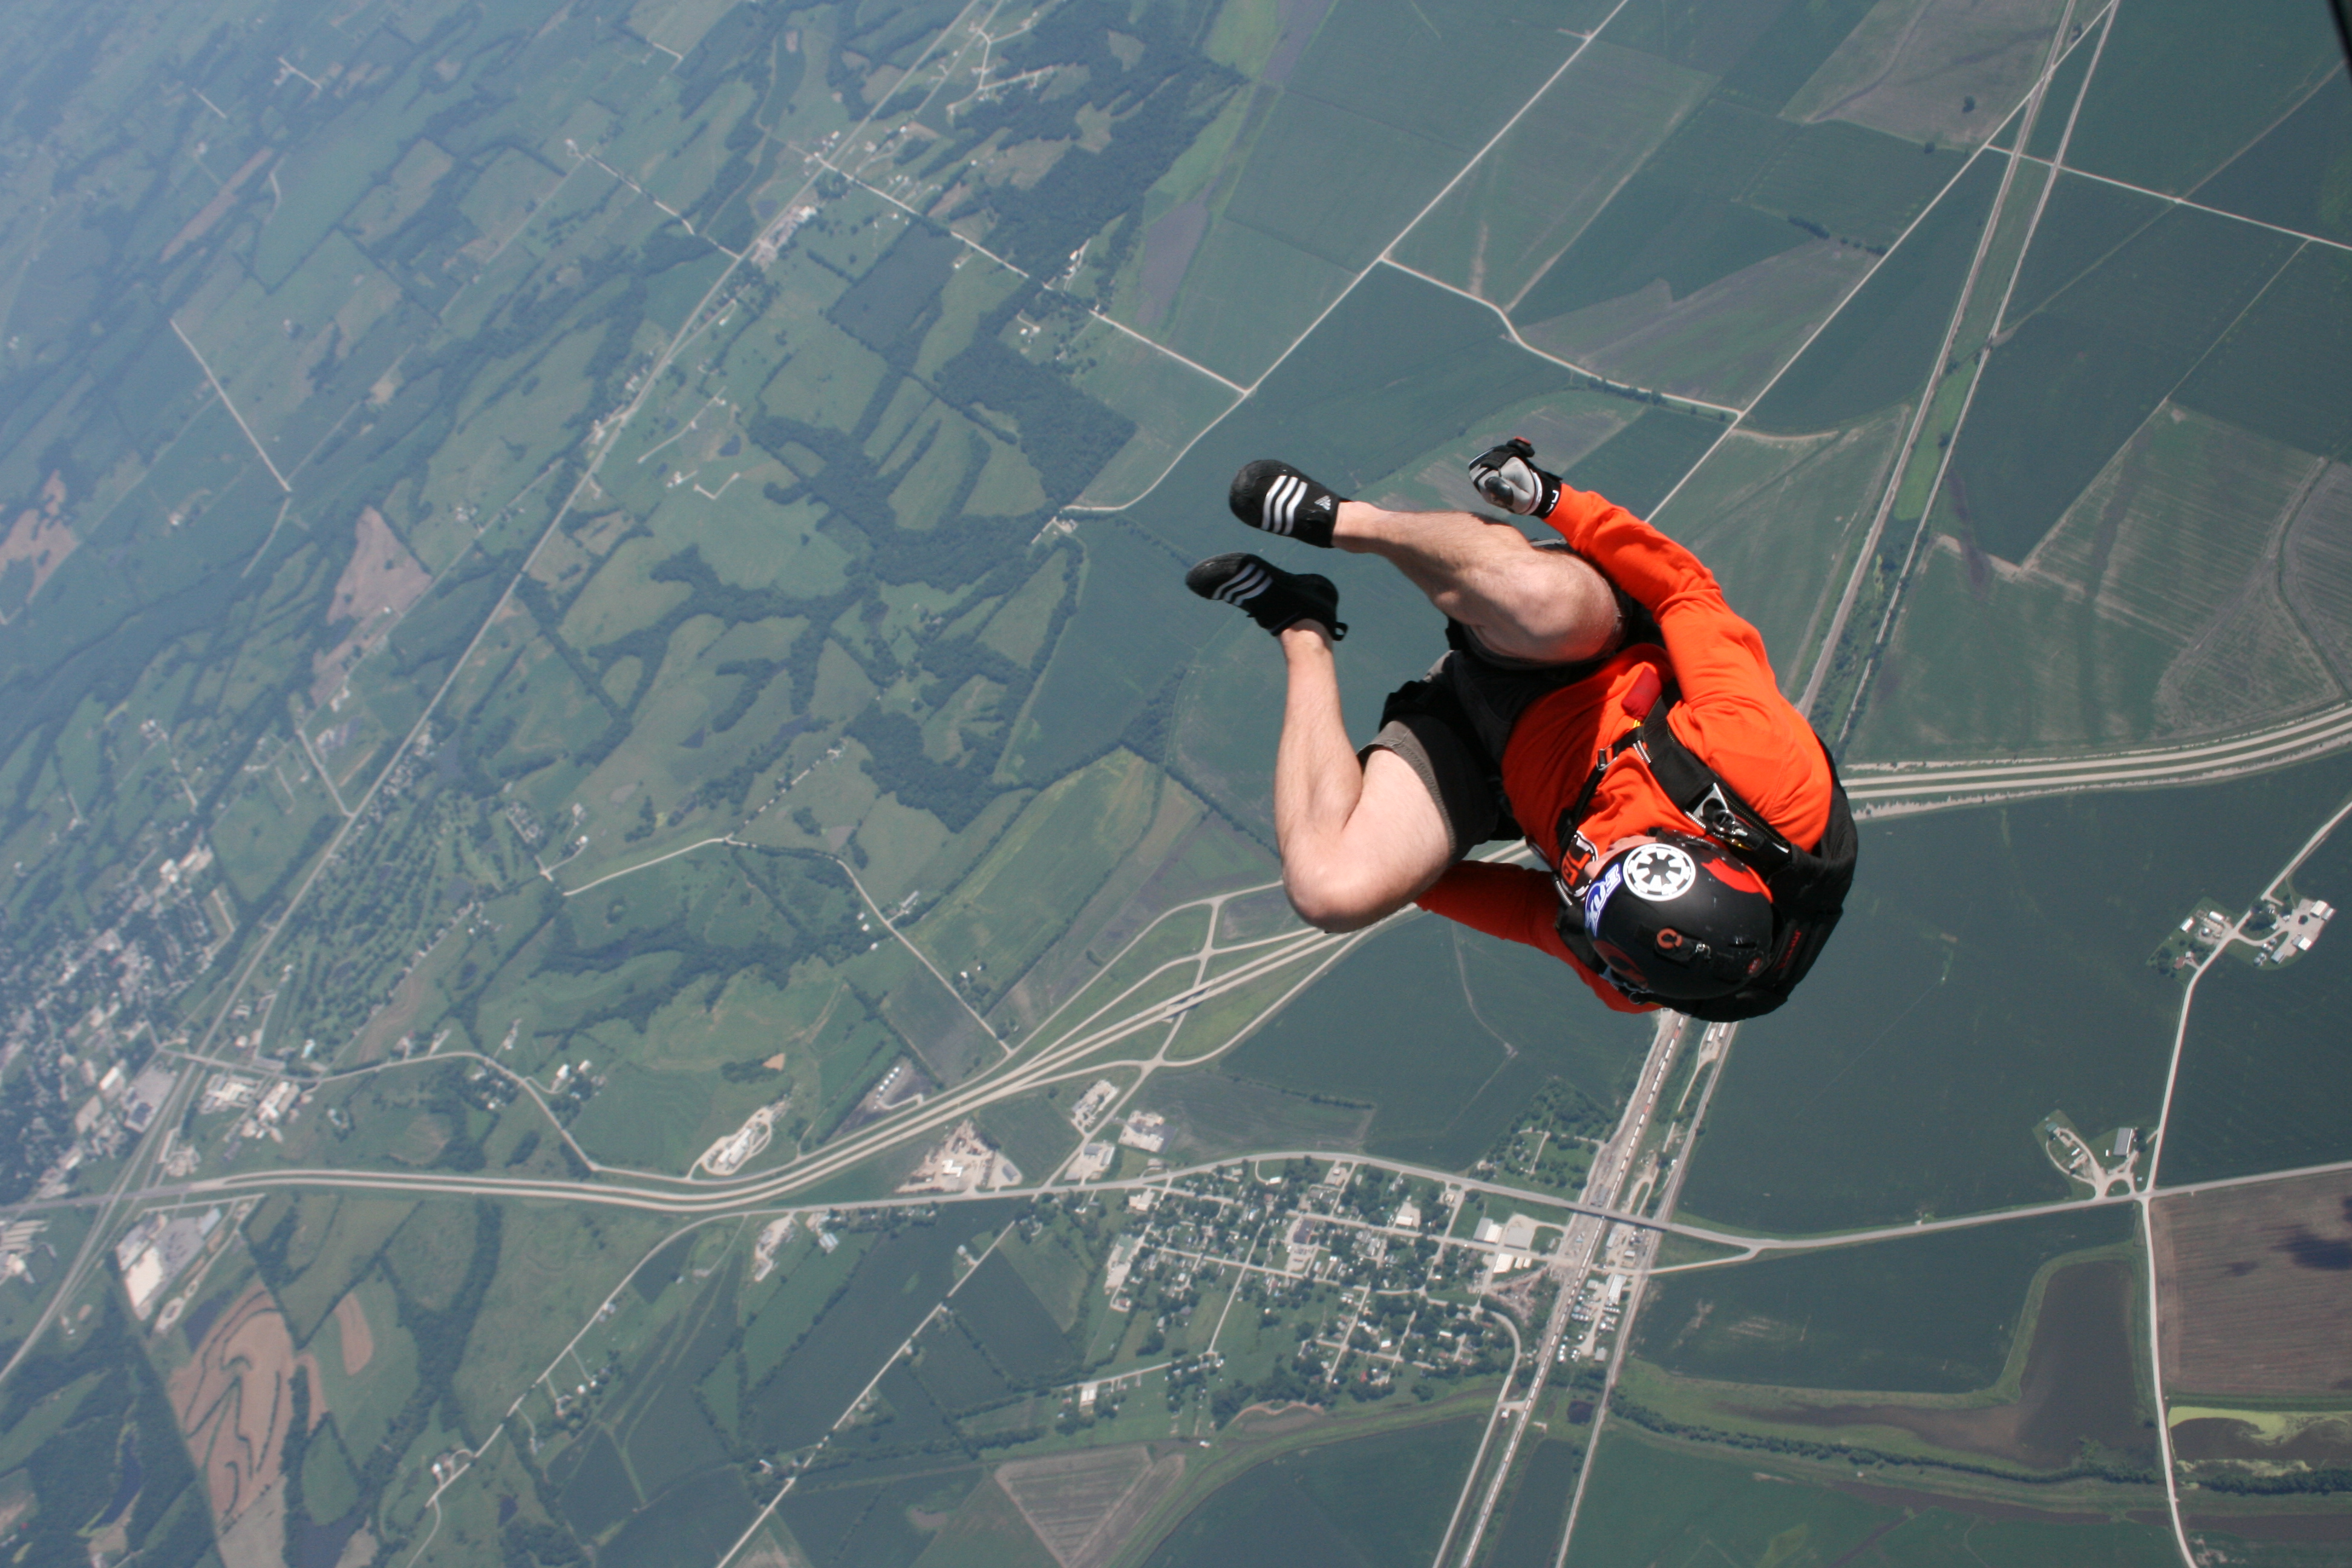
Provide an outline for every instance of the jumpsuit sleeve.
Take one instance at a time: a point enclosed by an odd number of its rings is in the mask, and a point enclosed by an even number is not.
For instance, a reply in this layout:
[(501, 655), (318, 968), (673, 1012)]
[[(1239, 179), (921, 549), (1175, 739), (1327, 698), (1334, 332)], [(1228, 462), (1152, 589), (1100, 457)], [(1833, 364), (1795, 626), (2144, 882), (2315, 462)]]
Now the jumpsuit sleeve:
[(1679, 739), (1711, 766), (1755, 809), (1801, 846), (1817, 846), (1827, 826), (1831, 802), (1830, 771), (1809, 723), (1780, 693), (1759, 633), (1727, 606), (1716, 578), (1693, 553), (1646, 522), (1597, 494), (1564, 487), (1548, 521), (1568, 543), (1656, 617), (1682, 697), (1670, 720)]
[(1523, 867), (1469, 860), (1457, 862), (1415, 901), (1420, 907), (1492, 936), (1531, 946), (1568, 963), (1605, 1005), (1617, 1012), (1638, 1013), (1654, 1010), (1654, 1005), (1636, 1003), (1590, 970), (1559, 937), (1554, 922), (1559, 898), (1549, 875)]

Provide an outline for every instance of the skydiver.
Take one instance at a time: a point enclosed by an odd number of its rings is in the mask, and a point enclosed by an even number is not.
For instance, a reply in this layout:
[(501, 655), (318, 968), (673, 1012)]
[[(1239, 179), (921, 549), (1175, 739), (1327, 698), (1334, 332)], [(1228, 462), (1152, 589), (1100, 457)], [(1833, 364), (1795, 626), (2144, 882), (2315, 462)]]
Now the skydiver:
[[(1327, 932), (1361, 930), (1410, 903), (1565, 960), (1612, 1010), (1644, 1011), (1663, 1005), (1705, 1019), (1740, 1019), (1777, 1007), (1813, 963), (1838, 919), (1855, 860), (1855, 828), (1827, 749), (1778, 687), (1759, 633), (1728, 607), (1712, 574), (1692, 553), (1625, 510), (1534, 467), (1531, 445), (1516, 437), (1473, 458), (1469, 475), (1480, 494), (1505, 511), (1546, 521), (1561, 537), (1537, 543), (1504, 520), (1459, 511), (1403, 512), (1342, 497), (1289, 465), (1265, 458), (1244, 466), (1230, 486), (1229, 507), (1245, 525), (1311, 545), (1375, 554), (1391, 563), (1447, 616), (1447, 654), (1385, 700), (1379, 732), (1360, 752), (1344, 729), (1333, 645), (1346, 635), (1331, 581), (1239, 552), (1210, 557), (1186, 575), (1194, 594), (1238, 606), (1278, 639), (1288, 677), (1273, 800), (1286, 892), (1301, 918)], [(1468, 858), (1482, 842), (1524, 837), (1548, 870)]]

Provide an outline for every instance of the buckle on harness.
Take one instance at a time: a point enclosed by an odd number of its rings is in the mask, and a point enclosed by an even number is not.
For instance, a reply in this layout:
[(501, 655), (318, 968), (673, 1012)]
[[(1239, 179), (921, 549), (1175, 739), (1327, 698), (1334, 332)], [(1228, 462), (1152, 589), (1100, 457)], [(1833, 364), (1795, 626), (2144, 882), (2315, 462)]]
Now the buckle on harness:
[(1750, 825), (1735, 811), (1725, 795), (1720, 784), (1711, 784), (1706, 793), (1695, 805), (1692, 816), (1709, 832), (1736, 848), (1751, 849), (1756, 847), (1758, 837)]

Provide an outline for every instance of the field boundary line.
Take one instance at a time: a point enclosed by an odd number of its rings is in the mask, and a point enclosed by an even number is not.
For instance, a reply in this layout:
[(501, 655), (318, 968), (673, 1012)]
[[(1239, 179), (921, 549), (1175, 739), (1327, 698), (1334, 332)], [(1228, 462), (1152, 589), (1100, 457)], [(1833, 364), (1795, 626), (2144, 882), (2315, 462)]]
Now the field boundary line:
[(864, 887), (848, 863), (836, 858), (835, 862), (849, 879), (858, 894), (887, 931), (908, 949), (979, 1025), (992, 1041), (1009, 1057), (1014, 1051), (933, 963), (889, 917)]
[(1987, 142), (1971, 151), (1958, 172), (1926, 204), (1908, 225), (1816, 324), (1757, 393), (1668, 491), (1649, 510), (1651, 517), (1660, 516), (1689, 480), (1732, 434), (1743, 429), (1747, 416), (1763, 401), (1820, 337), (1830, 327), (1963, 177), (1990, 149)]
[(1066, 507), (1064, 511), (1109, 514), (1127, 510), (1147, 500), (1199, 443), (1248, 401), (1264, 383), (1320, 328), (1322, 324), (1419, 225), (1465, 178), (1568, 70), (1630, 0), (1616, 0), (1607, 16), (1576, 44), (1562, 62), (1439, 190), (1324, 307), (1272, 362), (1244, 388), (1234, 403), (1210, 421), (1183, 444), (1150, 484), (1130, 499), (1115, 506)]
[[(1024, 280), (1074, 300), (1078, 298), (1051, 282), (1040, 279), (974, 239), (926, 215), (858, 174), (816, 155), (813, 161), (860, 188), (915, 218), (940, 228), (970, 249)], [(1170, 347), (1118, 321), (1090, 304), (1086, 311), (1092, 319), (1108, 325), (1238, 394), (1246, 395), (1248, 389)]]
[[(1526, 342), (1506, 310), (1488, 300), (1384, 255), (1380, 263), (1486, 308), (1499, 319), (1512, 342), (1522, 351), (1575, 373), (1606, 382), (1612, 379)], [(1743, 412), (1738, 407), (1659, 390), (1657, 395), (1695, 407), (1734, 416)], [(1636, 387), (1637, 391), (1654, 390)]]
[(290, 494), (292, 489), (284, 474), (280, 472), (197, 347), (172, 316), (166, 321), (198, 363), (214, 390), (284, 492)]
[(2178, 207), (2185, 207), (2340, 251), (2352, 252), (2352, 245), (2199, 202), (2188, 197), (2173, 195), (2077, 167), (2053, 159), (2042, 159), (2021, 153), (2012, 155), (2023, 162), (2038, 163), (2052, 170), (2054, 176), (2063, 174), (2131, 191)]
[(740, 1537), (717, 1559), (714, 1568), (724, 1568), (740, 1555), (796, 1484), (808, 1465), (873, 1391), (885, 1375), (908, 1352), (914, 1342), (941, 1313), (948, 1311), (947, 1302), (978, 1270), (980, 1264), (993, 1252), (1012, 1227), (1009, 1221), (973, 1263), (973, 1268), (955, 1281), (847, 1405), (814, 1447), (798, 1461), (772, 1498), (760, 1510)]

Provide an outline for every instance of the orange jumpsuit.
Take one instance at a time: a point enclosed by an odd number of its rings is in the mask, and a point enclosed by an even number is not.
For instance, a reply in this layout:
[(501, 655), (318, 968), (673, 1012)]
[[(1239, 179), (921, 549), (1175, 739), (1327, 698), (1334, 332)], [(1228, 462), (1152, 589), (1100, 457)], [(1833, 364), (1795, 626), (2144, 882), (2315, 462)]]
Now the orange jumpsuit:
[[(1501, 763), (1506, 796), (1534, 848), (1574, 880), (1583, 862), (1553, 840), (1558, 821), (1589, 779), (1597, 753), (1640, 723), (1663, 679), (1677, 682), (1681, 696), (1667, 718), (1675, 735), (1776, 829), (1804, 849), (1817, 848), (1828, 825), (1833, 790), (1830, 767), (1809, 724), (1780, 691), (1759, 633), (1728, 607), (1713, 575), (1689, 551), (1600, 495), (1563, 488), (1548, 521), (1573, 549), (1654, 616), (1665, 643), (1631, 646), (1591, 677), (1538, 699), (1516, 721)], [(1559, 897), (1550, 875), (1535, 868), (1465, 860), (1454, 866), (1418, 900), (1419, 906), (1493, 935), (1535, 946), (1570, 963), (1606, 1005), (1618, 1011), (1647, 1011), (1583, 964), (1557, 935)], [(1637, 751), (1619, 756), (1594, 795), (1580, 831), (1600, 854), (1621, 838), (1664, 827), (1700, 832), (1655, 782)]]

